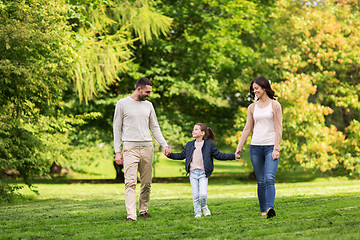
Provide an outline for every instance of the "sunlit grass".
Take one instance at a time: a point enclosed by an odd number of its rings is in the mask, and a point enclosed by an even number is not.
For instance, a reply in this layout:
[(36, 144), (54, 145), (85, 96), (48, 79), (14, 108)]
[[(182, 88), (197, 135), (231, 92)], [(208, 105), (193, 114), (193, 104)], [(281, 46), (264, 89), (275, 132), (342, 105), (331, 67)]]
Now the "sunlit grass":
[[(50, 181), (35, 184), (40, 195), (36, 195), (26, 187), (20, 191), (24, 196), (13, 202), (0, 205), (0, 239), (129, 239), (272, 239), (357, 239), (360, 234), (360, 180), (349, 180), (345, 177), (319, 178), (312, 174), (300, 171), (294, 172), (278, 172), (276, 179), (276, 218), (268, 220), (260, 216), (256, 191), (256, 182), (246, 178), (251, 169), (244, 170), (237, 161), (215, 161), (215, 171), (209, 180), (208, 193), (208, 204), (212, 213), (211, 217), (194, 218), (190, 183), (186, 177), (185, 182), (169, 183), (153, 183), (149, 211), (151, 218), (147, 220), (139, 218), (137, 222), (125, 222), (126, 214), (124, 199), (124, 183), (112, 184), (54, 184)], [(175, 161), (162, 157), (156, 167), (156, 177), (185, 177), (184, 161)], [(88, 173), (74, 176), (74, 178), (91, 178), (95, 179), (116, 178), (111, 159), (107, 159), (98, 164), (88, 167)], [(137, 194), (141, 185), (137, 185)]]
[(242, 182), (235, 179), (219, 180), (215, 178), (210, 178), (208, 192), (208, 204), (213, 216), (195, 219), (193, 215), (191, 188), (189, 183), (153, 183), (149, 211), (151, 218), (147, 220), (140, 219), (136, 222), (125, 222), (126, 213), (124, 203), (124, 184), (38, 184), (39, 197), (25, 188), (21, 192), (31, 200), (20, 200), (16, 202), (0, 205), (0, 239), (36, 239), (40, 238), (51, 239), (120, 239), (124, 238), (137, 239), (243, 239), (358, 239), (360, 232), (360, 180), (348, 180), (341, 178), (319, 179), (307, 182), (291, 183), (282, 182), (276, 184), (277, 190), (276, 207), (277, 217), (269, 220), (260, 216), (258, 206), (256, 194), (256, 183), (250, 181)]
[[(36, 200), (54, 199), (58, 198), (65, 199), (83, 200), (90, 199), (124, 199), (124, 184), (120, 183), (118, 184), (36, 184), (37, 189), (40, 193)], [(276, 193), (277, 197), (288, 197), (323, 196), (349, 193), (360, 192), (360, 180), (346, 180), (342, 178), (331, 178), (327, 179), (320, 179), (309, 182), (289, 183), (276, 183)], [(210, 177), (209, 181), (208, 192), (209, 198), (247, 198), (256, 197), (256, 182), (244, 182), (234, 179), (225, 181), (213, 179)], [(183, 183), (152, 183), (151, 199), (191, 199), (191, 184), (187, 182)], [(19, 192), (25, 195), (37, 197), (37, 196), (26, 187)], [(140, 184), (137, 184), (137, 192), (139, 192)]]

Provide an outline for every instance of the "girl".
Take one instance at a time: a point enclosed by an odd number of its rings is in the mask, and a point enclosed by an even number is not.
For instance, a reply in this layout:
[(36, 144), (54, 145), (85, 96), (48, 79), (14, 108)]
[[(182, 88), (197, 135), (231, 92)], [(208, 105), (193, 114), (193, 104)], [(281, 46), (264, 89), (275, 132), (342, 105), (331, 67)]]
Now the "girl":
[(198, 218), (202, 216), (202, 209), (204, 216), (212, 215), (207, 205), (207, 193), (208, 179), (214, 169), (213, 162), (213, 158), (220, 160), (235, 160), (235, 154), (222, 153), (213, 145), (214, 137), (213, 130), (202, 123), (196, 123), (193, 129), (192, 134), (195, 140), (188, 142), (181, 153), (171, 153), (167, 154), (167, 157), (177, 160), (182, 160), (186, 158), (185, 167), (187, 173), (190, 173), (190, 181), (192, 189), (195, 218)]
[(276, 216), (274, 208), (275, 196), (275, 175), (277, 170), (279, 159), (280, 145), (282, 134), (282, 119), (281, 104), (274, 99), (275, 94), (270, 85), (269, 81), (264, 77), (257, 77), (251, 82), (250, 89), (251, 96), (257, 100), (249, 105), (247, 113), (247, 120), (235, 153), (237, 159), (240, 158), (242, 149), (251, 131), (252, 133), (250, 152), (251, 160), (256, 176), (258, 187), (257, 191), (261, 214), (270, 218)]

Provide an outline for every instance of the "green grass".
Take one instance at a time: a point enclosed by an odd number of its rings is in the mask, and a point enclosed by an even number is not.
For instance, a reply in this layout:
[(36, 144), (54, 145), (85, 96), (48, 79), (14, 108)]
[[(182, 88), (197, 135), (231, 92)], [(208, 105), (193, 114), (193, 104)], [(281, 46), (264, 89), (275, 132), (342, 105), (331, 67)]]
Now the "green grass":
[(194, 218), (191, 194), (191, 188), (189, 183), (153, 183), (152, 188), (151, 202), (149, 207), (150, 219), (140, 219), (136, 222), (125, 222), (126, 213), (124, 203), (124, 184), (37, 184), (41, 196), (36, 196), (26, 188), (21, 191), (26, 198), (17, 202), (0, 205), (0, 239), (145, 239), (296, 239), (359, 239), (360, 233), (360, 180), (349, 180), (342, 178), (316, 179), (311, 181), (295, 183), (283, 182), (277, 184), (276, 212), (278, 216), (269, 220), (260, 216), (256, 194), (256, 182), (243, 182), (233, 179), (219, 180), (210, 177), (208, 191), (208, 205), (213, 215), (198, 219)]

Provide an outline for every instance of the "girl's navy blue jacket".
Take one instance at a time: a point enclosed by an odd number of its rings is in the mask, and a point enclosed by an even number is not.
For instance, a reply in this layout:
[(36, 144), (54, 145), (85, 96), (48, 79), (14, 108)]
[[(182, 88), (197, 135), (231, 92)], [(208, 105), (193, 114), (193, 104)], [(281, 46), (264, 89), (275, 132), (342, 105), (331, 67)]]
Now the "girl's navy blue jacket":
[[(235, 154), (232, 154), (222, 153), (214, 146), (213, 142), (208, 140), (204, 140), (204, 143), (202, 149), (202, 153), (204, 165), (204, 168), (206, 177), (210, 176), (214, 169), (213, 160), (213, 158), (220, 160), (235, 160)], [(169, 157), (169, 158), (177, 160), (182, 160), (186, 158), (185, 165), (186, 172), (189, 173), (190, 171), (190, 164), (192, 160), (194, 149), (195, 151), (195, 140), (187, 142), (187, 143), (185, 147), (181, 153), (171, 153)]]

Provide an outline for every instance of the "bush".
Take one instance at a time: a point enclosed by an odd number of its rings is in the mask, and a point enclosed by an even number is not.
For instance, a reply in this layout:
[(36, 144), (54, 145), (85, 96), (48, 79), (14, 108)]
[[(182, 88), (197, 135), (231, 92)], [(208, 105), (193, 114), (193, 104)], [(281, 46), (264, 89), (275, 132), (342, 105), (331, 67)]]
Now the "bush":
[(9, 202), (15, 198), (18, 194), (17, 195), (16, 190), (18, 190), (22, 188), (21, 186), (12, 186), (8, 184), (1, 182), (0, 183), (0, 202)]

